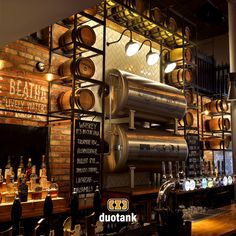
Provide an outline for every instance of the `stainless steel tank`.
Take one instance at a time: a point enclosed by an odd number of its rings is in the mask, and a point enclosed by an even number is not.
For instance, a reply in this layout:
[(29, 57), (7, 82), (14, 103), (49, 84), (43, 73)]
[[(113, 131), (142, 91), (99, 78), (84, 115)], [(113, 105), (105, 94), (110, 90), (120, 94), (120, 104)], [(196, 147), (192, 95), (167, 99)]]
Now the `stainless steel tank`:
[(122, 116), (123, 115), (128, 114), (129, 110), (135, 110), (135, 117), (144, 119), (149, 121), (153, 121), (168, 122), (172, 119), (175, 118), (181, 119), (184, 115), (187, 109), (187, 105), (185, 97), (181, 90), (161, 83), (155, 82), (149, 79), (138, 76), (121, 70), (114, 69), (107, 72), (106, 81), (108, 88), (108, 95), (105, 100), (106, 116), (110, 115), (112, 117)]
[(124, 125), (111, 125), (110, 127), (106, 127), (105, 137), (105, 141), (109, 144), (109, 152), (104, 158), (104, 166), (105, 170), (109, 172), (122, 171), (127, 170), (129, 165), (134, 166), (138, 169), (147, 170), (156, 170), (160, 168), (160, 161), (183, 161), (187, 158), (188, 152), (188, 147), (186, 142), (183, 136), (176, 136), (169, 132), (156, 130), (157, 129), (148, 129), (130, 130)]

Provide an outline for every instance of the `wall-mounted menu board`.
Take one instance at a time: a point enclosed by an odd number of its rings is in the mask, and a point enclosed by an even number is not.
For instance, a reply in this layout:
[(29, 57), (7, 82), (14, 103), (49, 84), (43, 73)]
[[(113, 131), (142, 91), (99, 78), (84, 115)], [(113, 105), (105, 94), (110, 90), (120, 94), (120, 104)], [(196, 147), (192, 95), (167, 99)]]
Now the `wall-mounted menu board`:
[(74, 186), (79, 194), (80, 198), (92, 196), (95, 191), (97, 184), (99, 187), (100, 179), (100, 123), (91, 121), (80, 120), (76, 120), (75, 125), (75, 132), (74, 165)]
[(187, 173), (191, 176), (194, 176), (196, 172), (197, 175), (201, 174), (200, 173), (200, 163), (201, 151), (200, 147), (199, 136), (196, 134), (188, 134), (186, 135), (186, 139), (188, 146), (188, 151), (189, 149), (188, 156), (188, 167), (189, 173)]

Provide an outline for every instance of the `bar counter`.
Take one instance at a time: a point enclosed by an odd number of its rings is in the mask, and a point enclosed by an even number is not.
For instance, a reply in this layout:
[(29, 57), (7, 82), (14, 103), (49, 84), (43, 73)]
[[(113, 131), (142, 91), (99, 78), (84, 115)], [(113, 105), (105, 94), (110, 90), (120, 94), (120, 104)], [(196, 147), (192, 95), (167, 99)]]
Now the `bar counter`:
[[(31, 201), (21, 203), (22, 209), (22, 218), (24, 219), (28, 218), (39, 217), (43, 216), (43, 209), (44, 199), (40, 200), (29, 200)], [(69, 210), (67, 201), (66, 200), (66, 199), (58, 197), (59, 198), (52, 199), (53, 201), (53, 214), (62, 213), (66, 212)], [(6, 222), (11, 220), (11, 212), (12, 204), (14, 203), (1, 203), (0, 208), (0, 223), (2, 222)]]
[(192, 223), (192, 236), (225, 236), (236, 235), (236, 204), (231, 204), (231, 205), (223, 207), (221, 208), (228, 211), (226, 211), (226, 212), (209, 218), (197, 221)]

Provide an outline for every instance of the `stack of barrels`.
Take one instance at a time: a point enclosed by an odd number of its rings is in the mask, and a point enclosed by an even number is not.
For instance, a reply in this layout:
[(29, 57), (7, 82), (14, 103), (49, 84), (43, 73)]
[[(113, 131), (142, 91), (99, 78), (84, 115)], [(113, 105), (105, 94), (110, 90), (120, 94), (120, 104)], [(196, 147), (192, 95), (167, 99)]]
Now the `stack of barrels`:
[[(181, 46), (189, 41), (191, 36), (191, 32), (190, 28), (186, 26), (183, 30), (179, 28), (176, 21), (173, 17), (167, 16), (157, 7), (155, 7), (150, 10), (149, 2), (145, 0), (117, 0), (118, 4), (110, 0), (106, 1), (107, 15), (115, 21), (126, 26), (134, 27), (134, 29), (140, 32), (144, 35), (152, 38), (159, 41), (164, 40), (167, 46), (172, 47)], [(102, 11), (104, 8), (104, 2), (99, 7)], [(176, 33), (179, 36), (175, 36)]]
[[(94, 30), (91, 26), (87, 25), (81, 25), (87, 21), (87, 17), (77, 14), (77, 24), (81, 26), (77, 28), (70, 29), (60, 36), (59, 40), (59, 44), (61, 48), (65, 54), (72, 54), (74, 50), (74, 46), (76, 46), (76, 54), (84, 51), (84, 47), (91, 47), (95, 44), (96, 40), (96, 35)], [(69, 59), (59, 66), (59, 70), (58, 72), (62, 80), (67, 83), (71, 82), (73, 77), (79, 84), (80, 79), (92, 78), (95, 73), (95, 66), (93, 61), (89, 58), (80, 56), (75, 60)], [(85, 110), (86, 111), (90, 110), (94, 107), (95, 101), (95, 97), (93, 93), (90, 89), (84, 88), (77, 88), (73, 97), (71, 89), (61, 93), (58, 98), (58, 102), (59, 106), (62, 111), (66, 111), (72, 109), (72, 108)], [(94, 5), (94, 7), (84, 10), (84, 13), (94, 16), (97, 14), (98, 7)], [(68, 25), (73, 25), (76, 17), (72, 16), (63, 20), (64, 23)]]
[[(219, 116), (213, 117), (210, 119), (205, 120), (205, 130), (209, 132), (221, 131), (222, 132), (229, 131), (231, 126), (231, 124), (230, 119), (221, 115), (223, 113), (227, 112), (229, 108), (228, 104), (226, 100), (218, 99), (219, 100), (214, 100), (205, 104), (204, 109), (208, 111), (212, 114), (219, 114)], [(205, 145), (207, 149), (223, 149), (223, 148), (227, 149), (230, 145), (231, 137), (229, 136), (224, 135), (224, 137), (222, 136), (214, 136), (210, 137), (205, 140)]]

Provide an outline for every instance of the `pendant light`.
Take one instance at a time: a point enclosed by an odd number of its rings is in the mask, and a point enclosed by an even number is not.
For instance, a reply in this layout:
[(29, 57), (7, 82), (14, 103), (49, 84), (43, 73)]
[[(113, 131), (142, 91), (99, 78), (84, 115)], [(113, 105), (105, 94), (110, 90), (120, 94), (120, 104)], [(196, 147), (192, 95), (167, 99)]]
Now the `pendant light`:
[(128, 31), (130, 32), (130, 38), (129, 42), (125, 45), (125, 51), (126, 55), (130, 57), (135, 55), (139, 50), (139, 44), (133, 41), (132, 38), (132, 31), (128, 29), (127, 29), (123, 31), (119, 39), (115, 41), (111, 42), (107, 42), (107, 46), (112, 45), (110, 44), (118, 43), (122, 38), (125, 32)]

